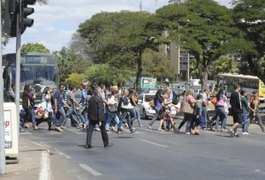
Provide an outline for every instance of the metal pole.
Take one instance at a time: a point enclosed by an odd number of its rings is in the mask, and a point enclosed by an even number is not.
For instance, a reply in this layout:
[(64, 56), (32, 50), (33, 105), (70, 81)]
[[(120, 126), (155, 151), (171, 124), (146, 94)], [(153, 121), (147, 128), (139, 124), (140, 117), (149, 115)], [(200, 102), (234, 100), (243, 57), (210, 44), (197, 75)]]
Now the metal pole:
[[(17, 18), (16, 41), (16, 70), (15, 87), (15, 99), (16, 109), (18, 121), (18, 132), (21, 132), (19, 131), (20, 125), (20, 118), (19, 114), (20, 110), (19, 105), (20, 107), (20, 68), (21, 70), (20, 65), (21, 54), (20, 56), (21, 50), (21, 39), (20, 22), (20, 13), (17, 14)], [(19, 9), (21, 7), (20, 3), (19, 5)], [(19, 143), (19, 139), (18, 137), (18, 141)], [(18, 2), (21, 3), (21, 1)], [(19, 13), (21, 11), (20, 9)]]
[(190, 56), (188, 52), (188, 58), (187, 56), (188, 61), (187, 66), (187, 81), (189, 81), (190, 77), (189, 78), (190, 74), (189, 76), (190, 64)]
[[(3, 104), (4, 106), (3, 95), (3, 70), (2, 53), (2, 41), (1, 39), (0, 48), (0, 66), (1, 64), (0, 71), (1, 80), (0, 83), (0, 174), (5, 174), (5, 165), (6, 163), (5, 158), (5, 138), (4, 119), (4, 109)], [(2, 23), (0, 23), (0, 37), (2, 40)], [(2, 19), (2, 8), (0, 8), (0, 19)], [(1, 1), (0, 1), (0, 7), (2, 7)]]

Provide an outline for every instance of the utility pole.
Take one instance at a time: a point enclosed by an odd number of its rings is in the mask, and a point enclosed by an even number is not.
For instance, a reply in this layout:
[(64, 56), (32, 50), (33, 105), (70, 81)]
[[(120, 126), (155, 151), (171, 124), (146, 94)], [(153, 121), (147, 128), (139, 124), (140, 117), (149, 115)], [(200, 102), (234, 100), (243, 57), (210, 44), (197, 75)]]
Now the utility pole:
[[(2, 23), (0, 23), (0, 36), (1, 40), (0, 47), (0, 66), (1, 64), (0, 71), (1, 78), (0, 85), (0, 174), (5, 174), (5, 163), (6, 165), (5, 156), (5, 138), (4, 119), (4, 113), (3, 90), (3, 70), (2, 53)], [(2, 19), (2, 8), (0, 8), (0, 19)], [(2, 7), (2, 1), (0, 1), (0, 7)]]

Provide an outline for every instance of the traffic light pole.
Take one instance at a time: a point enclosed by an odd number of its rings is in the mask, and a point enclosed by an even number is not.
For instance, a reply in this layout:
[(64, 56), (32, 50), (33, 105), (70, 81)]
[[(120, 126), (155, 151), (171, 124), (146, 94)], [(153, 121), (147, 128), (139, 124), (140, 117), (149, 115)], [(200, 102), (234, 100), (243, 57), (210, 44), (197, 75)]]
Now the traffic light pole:
[[(2, 77), (3, 71), (2, 52), (2, 41), (1, 39), (0, 48), (0, 63), (1, 67), (0, 68), (0, 76), (2, 80), (0, 82), (0, 174), (5, 174), (5, 141), (4, 136), (5, 138), (4, 120), (4, 110), (3, 103), (3, 81)], [(2, 40), (2, 23), (0, 23), (0, 37)], [(0, 19), (2, 19), (2, 8), (0, 8)], [(2, 7), (1, 1), (0, 1), (0, 7)]]
[[(20, 74), (21, 66), (20, 68), (21, 54), (21, 36), (20, 17), (20, 13), (18, 13), (16, 18), (17, 18), (16, 41), (16, 69), (15, 86), (15, 99), (16, 109), (18, 121), (18, 132), (21, 132), (19, 131), (20, 125), (20, 118), (19, 114), (20, 110), (19, 105), (20, 107)], [(19, 141), (19, 136), (18, 138), (18, 143)], [(21, 1), (18, 2), (21, 3)]]

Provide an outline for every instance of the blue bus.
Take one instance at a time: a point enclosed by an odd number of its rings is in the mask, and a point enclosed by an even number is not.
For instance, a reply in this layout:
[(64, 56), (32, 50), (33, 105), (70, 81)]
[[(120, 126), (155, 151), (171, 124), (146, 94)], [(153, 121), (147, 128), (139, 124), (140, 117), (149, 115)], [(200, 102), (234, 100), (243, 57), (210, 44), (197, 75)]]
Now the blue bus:
[[(21, 70), (20, 79), (20, 92), (23, 92), (24, 86), (28, 85), (32, 86), (35, 90), (35, 94), (41, 93), (45, 87), (56, 88), (58, 80), (58, 71), (57, 62), (53, 55), (49, 54), (33, 53), (26, 54), (21, 54), (21, 61), (20, 66)], [(11, 86), (15, 84), (16, 72), (16, 54), (7, 54), (3, 56), (3, 63), (4, 69), (3, 73), (4, 85), (4, 94), (6, 98), (7, 93)]]

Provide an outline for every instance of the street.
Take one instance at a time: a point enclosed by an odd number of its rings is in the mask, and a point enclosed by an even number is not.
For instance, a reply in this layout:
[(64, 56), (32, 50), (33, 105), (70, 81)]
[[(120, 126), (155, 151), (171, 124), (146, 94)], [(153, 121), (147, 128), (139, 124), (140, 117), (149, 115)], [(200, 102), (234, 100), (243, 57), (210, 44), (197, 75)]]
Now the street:
[[(151, 120), (142, 120), (144, 127), (137, 129), (136, 133), (132, 134), (127, 130), (122, 134), (117, 134), (113, 132), (109, 133), (110, 142), (115, 144), (109, 148), (103, 148), (100, 132), (94, 132), (92, 149), (86, 149), (82, 146), (85, 144), (85, 133), (75, 128), (69, 127), (62, 133), (54, 131), (48, 131), (45, 123), (41, 124), (38, 130), (29, 129), (26, 133), (19, 135), (42, 146), (48, 152), (44, 161), (45, 167), (48, 171), (51, 180), (70, 179), (107, 179), (109, 180), (152, 179), (208, 180), (212, 179), (219, 180), (227, 179), (234, 180), (238, 179), (243, 180), (248, 179), (265, 180), (265, 150), (264, 139), (265, 135), (261, 133), (258, 126), (256, 133), (250, 133), (250, 135), (231, 138), (227, 133), (217, 133), (210, 131), (203, 131), (201, 135), (185, 135), (183, 131), (179, 134), (175, 134), (171, 131), (160, 132), (155, 129), (158, 127), (158, 120), (153, 126), (153, 130), (147, 129), (147, 123)], [(178, 125), (181, 120), (177, 120)]]

